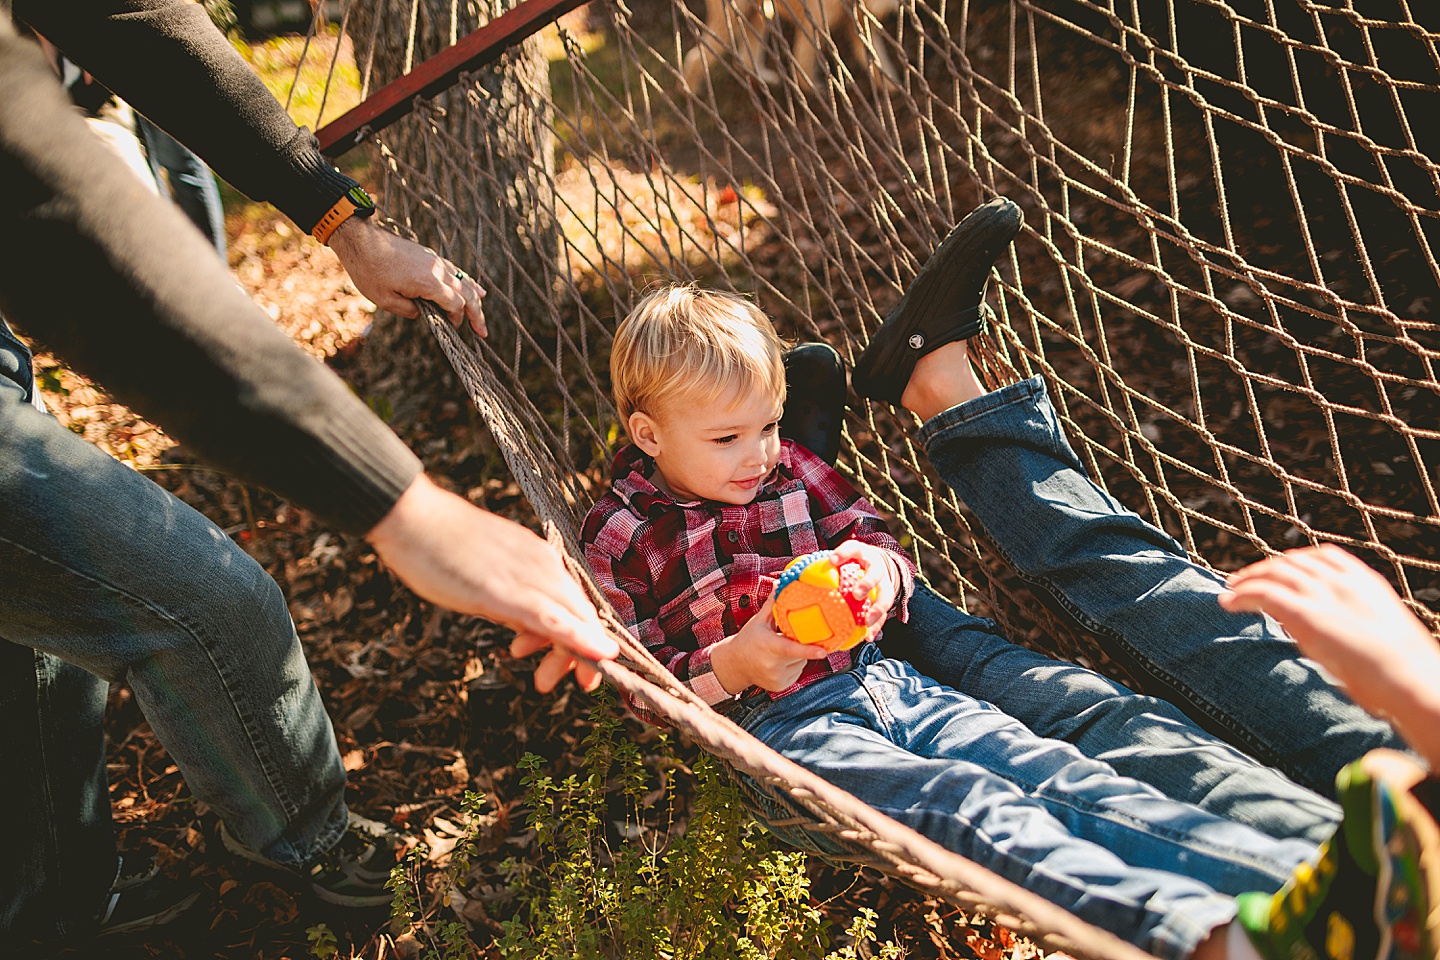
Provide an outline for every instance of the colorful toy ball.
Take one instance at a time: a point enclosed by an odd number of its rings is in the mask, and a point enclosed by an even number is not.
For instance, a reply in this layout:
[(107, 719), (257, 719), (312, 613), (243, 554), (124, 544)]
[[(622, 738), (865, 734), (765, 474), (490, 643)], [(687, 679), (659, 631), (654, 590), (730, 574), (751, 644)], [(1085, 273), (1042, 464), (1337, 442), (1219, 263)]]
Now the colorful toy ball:
[(777, 584), (773, 613), (778, 628), (785, 636), (803, 643), (819, 645), (830, 652), (851, 648), (864, 639), (868, 631), (865, 620), (872, 603), (878, 595), (878, 588), (872, 588), (867, 598), (855, 599), (850, 592), (864, 572), (863, 566), (856, 561), (847, 561), (837, 566), (831, 560), (834, 551), (822, 550), (796, 558), (784, 568)]

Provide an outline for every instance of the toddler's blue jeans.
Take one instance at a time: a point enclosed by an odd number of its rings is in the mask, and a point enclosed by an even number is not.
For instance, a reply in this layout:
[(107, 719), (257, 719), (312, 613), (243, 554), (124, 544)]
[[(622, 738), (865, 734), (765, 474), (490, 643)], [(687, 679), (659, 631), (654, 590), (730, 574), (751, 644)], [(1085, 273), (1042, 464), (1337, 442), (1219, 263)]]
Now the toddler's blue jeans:
[[(1161, 957), (1186, 957), (1213, 929), (1234, 917), (1233, 895), (1251, 890), (1274, 891), (1332, 830), (1339, 813), (1333, 804), (1210, 735), (1165, 701), (1138, 695), (1084, 668), (1061, 663), (1006, 642), (990, 621), (967, 615), (923, 586), (911, 602), (904, 663), (868, 646), (855, 667), (774, 702), (762, 694), (743, 701), (732, 715), (759, 739), (919, 832)], [(1402, 746), (1388, 726), (1369, 717), (1338, 693), (1270, 620), (1226, 613), (1215, 603), (1223, 581), (1189, 561), (1174, 540), (1125, 509), (1091, 482), (1066, 441), (1038, 378), (1012, 385), (935, 416), (920, 432), (931, 461), (1022, 575), (1050, 593), (1194, 715), (1310, 786), (1328, 788), (1339, 768), (1374, 746)], [(821, 852), (839, 852), (823, 838), (783, 831), (788, 840)]]

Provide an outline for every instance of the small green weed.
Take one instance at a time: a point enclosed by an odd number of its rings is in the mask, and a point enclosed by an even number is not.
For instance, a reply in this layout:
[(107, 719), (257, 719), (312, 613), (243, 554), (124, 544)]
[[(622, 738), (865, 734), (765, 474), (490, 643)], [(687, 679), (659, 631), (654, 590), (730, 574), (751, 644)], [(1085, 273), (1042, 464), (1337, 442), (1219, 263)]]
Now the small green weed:
[(307, 929), (306, 934), (310, 955), (318, 960), (327, 960), (336, 956), (338, 952), (336, 935), (323, 921)]
[[(739, 791), (713, 759), (703, 756), (695, 763), (696, 789), (691, 816), (684, 829), (646, 830), (642, 807), (654, 784), (637, 746), (625, 737), (620, 720), (602, 703), (592, 715), (593, 728), (582, 744), (585, 769), (556, 782), (540, 758), (529, 754), (521, 761), (530, 817), (546, 865), (512, 863), (512, 887), (526, 905), (521, 915), (507, 922), (499, 944), (502, 956), (524, 960), (555, 957), (598, 958), (654, 956), (682, 960), (737, 958), (744, 960), (845, 960), (875, 954), (875, 914), (867, 910), (846, 929), (851, 945), (830, 954), (831, 924), (811, 901), (804, 854), (777, 850), (743, 804)], [(638, 838), (612, 846), (606, 833), (607, 785), (617, 783), (624, 803), (624, 831)], [(889, 960), (902, 954), (893, 943), (878, 947), (878, 955)]]
[[(650, 803), (669, 810), (674, 777), (686, 769), (677, 761), (660, 785), (637, 745), (627, 738), (611, 698), (599, 693), (590, 731), (581, 744), (582, 770), (556, 780), (541, 757), (527, 753), (518, 763), (538, 855), (500, 865), (520, 906), (494, 943), (503, 957), (519, 960), (657, 957), (669, 960), (856, 960), (870, 957), (897, 960), (903, 953), (894, 943), (877, 943), (875, 911), (864, 909), (844, 930), (847, 945), (831, 953), (832, 924), (812, 901), (804, 854), (773, 849), (768, 834), (752, 819), (738, 790), (715, 760), (702, 755), (694, 764), (695, 789), (687, 823), (646, 823)], [(391, 933), (413, 935), (424, 960), (459, 960), (475, 956), (478, 949), (461, 917), (482, 819), (483, 795), (467, 791), (461, 808), (462, 833), (437, 876), (428, 849), (421, 844), (393, 872), (387, 886), (393, 893)], [(612, 825), (628, 840), (612, 843)], [(672, 748), (662, 739), (658, 753), (669, 754)]]

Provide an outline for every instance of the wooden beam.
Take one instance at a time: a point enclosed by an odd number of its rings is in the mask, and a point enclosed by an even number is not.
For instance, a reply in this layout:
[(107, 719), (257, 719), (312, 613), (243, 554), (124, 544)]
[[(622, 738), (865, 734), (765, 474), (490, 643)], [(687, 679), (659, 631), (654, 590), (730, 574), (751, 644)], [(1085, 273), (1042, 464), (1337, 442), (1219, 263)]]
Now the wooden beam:
[(433, 97), (452, 86), (461, 74), (494, 61), (505, 51), (588, 0), (523, 0), (519, 4), (375, 92), (364, 101), (317, 132), (321, 152), (334, 158), (356, 146), (366, 136), (377, 132), (411, 112), (417, 99)]

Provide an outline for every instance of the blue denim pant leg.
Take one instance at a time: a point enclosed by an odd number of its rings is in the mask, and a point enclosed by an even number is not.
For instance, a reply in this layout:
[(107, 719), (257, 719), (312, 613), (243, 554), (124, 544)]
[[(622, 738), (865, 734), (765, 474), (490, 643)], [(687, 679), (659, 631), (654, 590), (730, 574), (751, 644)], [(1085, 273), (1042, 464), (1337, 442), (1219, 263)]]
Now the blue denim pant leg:
[(12, 781), (0, 795), (0, 808), (12, 830), (6, 845), (7, 868), (0, 871), (0, 934), (8, 944), (84, 934), (94, 924), (96, 910), (116, 874), (118, 863), (107, 787), (105, 743), (101, 724), (109, 685), (95, 675), (39, 651), (0, 640), (0, 767)]
[(978, 699), (992, 703), (1042, 737), (1065, 740), (1089, 757), (1105, 762), (1123, 776), (1147, 782), (1171, 798), (1193, 804), (1219, 816), (1254, 827), (1272, 836), (1303, 838), (1317, 845), (1329, 837), (1339, 819), (1338, 806), (1202, 729), (1169, 702), (1139, 694), (1087, 668), (1053, 659), (1007, 641), (992, 621), (967, 614), (921, 582), (909, 604), (909, 622), (904, 627), (888, 626), (881, 642), (887, 653), (907, 659), (921, 672)]
[(259, 565), (205, 518), (159, 487), (97, 450), (31, 406), (16, 380), (0, 377), (0, 636), (0, 710), (4, 710), (6, 736), (0, 738), (0, 765), (18, 786), (7, 792), (30, 813), (8, 849), (23, 871), (0, 871), (0, 935), (14, 930), (45, 939), (85, 927), (114, 876), (115, 856), (109, 830), (100, 723), (106, 681), (128, 681), (145, 717), (182, 772), (193, 794), (213, 807), (240, 841), (281, 863), (301, 865), (333, 845), (345, 828), (344, 772), (331, 728), (279, 589)]
[[(1306, 659), (1272, 619), (1257, 614), (1229, 614), (1217, 605), (1224, 580), (1190, 561), (1178, 543), (1104, 493), (1088, 477), (1064, 436), (1039, 377), (1012, 385), (939, 414), (923, 426), (920, 437), (936, 470), (968, 505), (994, 543), (1023, 578), (1049, 594), (1102, 639), (1108, 653), (1143, 679), (1144, 691), (1177, 705), (1196, 722), (1312, 790), (1331, 797), (1335, 775), (1342, 766), (1378, 746), (1404, 747), (1391, 728), (1355, 706)], [(1158, 771), (1142, 778), (1182, 797), (1184, 771), (1174, 778)], [(950, 654), (939, 650), (932, 659), (945, 661)]]
[(1234, 895), (1248, 890), (1277, 890), (1297, 864), (1315, 855), (1314, 844), (1274, 838), (1165, 797), (1149, 785), (1123, 777), (1062, 741), (1042, 739), (996, 708), (934, 682), (902, 661), (884, 658), (870, 645), (854, 670), (829, 677), (775, 702), (741, 704), (738, 719), (758, 739), (893, 818), (975, 862), (1161, 957), (1186, 957), (1212, 930), (1234, 918)]
[(193, 152), (140, 114), (135, 113), (136, 126), (145, 148), (154, 178), (163, 191), (165, 181), (160, 177), (163, 169), (173, 199), (216, 249), (222, 260), (227, 259), (227, 242), (222, 201), (215, 177), (203, 161)]

